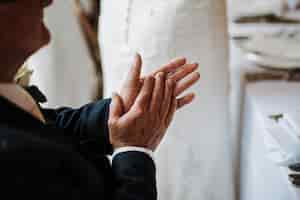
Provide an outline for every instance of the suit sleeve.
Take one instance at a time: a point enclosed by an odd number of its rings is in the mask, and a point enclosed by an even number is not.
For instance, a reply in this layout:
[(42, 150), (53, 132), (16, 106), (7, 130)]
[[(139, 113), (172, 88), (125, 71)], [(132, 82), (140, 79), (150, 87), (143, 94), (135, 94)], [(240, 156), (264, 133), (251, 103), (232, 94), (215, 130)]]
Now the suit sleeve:
[(73, 157), (71, 153), (59, 152), (55, 152), (55, 150), (44, 151), (42, 148), (35, 149), (30, 146), (30, 150), (26, 149), (21, 151), (1, 152), (1, 163), (3, 163), (0, 167), (1, 171), (0, 172), (1, 177), (0, 182), (2, 186), (2, 195), (10, 199), (76, 199), (80, 200), (89, 199), (98, 199), (109, 200), (111, 199), (110, 194), (106, 191), (109, 191), (107, 180), (104, 179), (104, 175), (108, 172), (104, 171), (97, 171), (82, 160)]
[(156, 172), (155, 165), (152, 159), (146, 154), (139, 152), (131, 151), (133, 152), (127, 152), (121, 153), (115, 156), (112, 162), (112, 167), (114, 179), (114, 185), (113, 200), (157, 200), (156, 177)]
[(0, 182), (2, 186), (2, 196), (10, 197), (10, 199), (66, 199), (74, 199), (83, 200), (87, 199), (114, 200), (156, 200), (157, 198), (155, 179), (155, 170), (151, 159), (141, 153), (125, 153), (114, 160), (112, 176), (104, 177), (111, 173), (111, 169), (98, 171), (83, 160), (79, 160), (68, 153), (51, 151), (45, 151), (40, 148), (35, 150), (24, 150), (21, 152), (14, 151), (10, 152), (0, 153), (1, 159), (0, 173), (1, 177)]
[(94, 103), (88, 104), (78, 109), (67, 108), (51, 109), (44, 109), (42, 110), (47, 119), (51, 121), (56, 127), (64, 130), (65, 134), (70, 134), (66, 136), (72, 136), (73, 139), (79, 143), (80, 152), (89, 154), (91, 153), (104, 155), (111, 154), (113, 150), (109, 140), (108, 117), (109, 119), (109, 106), (112, 99), (106, 99)]
[[(155, 172), (155, 168), (153, 160), (146, 154), (139, 152), (126, 152), (116, 155), (111, 166), (105, 155), (99, 159), (99, 167), (96, 167), (87, 160), (82, 158), (79, 154), (66, 146), (62, 144), (58, 144), (51, 140), (35, 137), (30, 134), (8, 131), (11, 134), (1, 135), (0, 139), (6, 141), (5, 148), (0, 149), (0, 159), (1, 163), (0, 168), (0, 182), (3, 188), (2, 197), (7, 195), (12, 199), (18, 199), (26, 197), (28, 199), (62, 199), (79, 199), (126, 200), (157, 200)], [(6, 129), (0, 129), (5, 133)]]

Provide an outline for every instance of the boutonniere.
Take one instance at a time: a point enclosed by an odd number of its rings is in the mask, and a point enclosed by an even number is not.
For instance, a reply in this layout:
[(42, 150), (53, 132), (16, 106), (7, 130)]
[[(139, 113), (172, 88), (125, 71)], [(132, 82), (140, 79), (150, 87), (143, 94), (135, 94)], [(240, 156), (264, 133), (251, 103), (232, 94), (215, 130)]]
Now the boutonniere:
[(16, 74), (14, 79), (15, 83), (19, 84), (20, 86), (25, 87), (29, 86), (32, 74), (33, 74), (33, 70), (29, 69), (27, 65), (23, 65), (18, 71), (17, 74)]

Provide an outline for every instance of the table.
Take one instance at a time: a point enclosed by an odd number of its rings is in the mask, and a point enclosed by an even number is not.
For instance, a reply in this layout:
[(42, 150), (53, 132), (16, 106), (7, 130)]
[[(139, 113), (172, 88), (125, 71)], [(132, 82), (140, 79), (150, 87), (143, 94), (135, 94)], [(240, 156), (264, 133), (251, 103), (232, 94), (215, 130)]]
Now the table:
[(291, 32), (300, 31), (300, 24), (286, 24), (280, 23), (276, 24), (264, 23), (252, 23), (238, 24), (231, 22), (229, 25), (229, 33), (231, 37), (252, 37), (253, 35), (262, 34), (273, 35), (277, 33), (279, 33), (283, 31)]
[(263, 134), (267, 134), (266, 129), (268, 125), (271, 121), (267, 119), (270, 115), (289, 111), (300, 107), (300, 82), (272, 81), (263, 81), (247, 84), (245, 90), (245, 99), (241, 140), (240, 181), (240, 194), (241, 200), (291, 200), (300, 198), (300, 190), (292, 186), (289, 182), (287, 169), (276, 165), (267, 157), (267, 152), (265, 144), (263, 140)]

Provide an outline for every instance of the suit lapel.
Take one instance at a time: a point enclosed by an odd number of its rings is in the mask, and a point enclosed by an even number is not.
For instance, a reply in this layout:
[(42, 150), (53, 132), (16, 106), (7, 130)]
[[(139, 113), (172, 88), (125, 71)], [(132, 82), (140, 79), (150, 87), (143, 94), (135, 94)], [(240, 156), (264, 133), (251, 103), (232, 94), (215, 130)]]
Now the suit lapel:
[(15, 127), (26, 128), (24, 129), (40, 128), (44, 126), (44, 124), (29, 113), (28, 113), (11, 102), (4, 97), (0, 96), (0, 123), (3, 123), (8, 125), (12, 125)]
[(62, 129), (57, 129), (54, 125), (41, 123), (42, 122), (34, 117), (30, 114), (18, 107), (5, 98), (1, 96), (0, 97), (0, 125), (2, 124), (9, 127), (13, 127), (15, 129), (19, 129), (39, 137), (42, 138), (55, 141), (60, 143), (72, 145), (72, 139), (70, 138), (65, 137), (66, 133), (65, 135)]

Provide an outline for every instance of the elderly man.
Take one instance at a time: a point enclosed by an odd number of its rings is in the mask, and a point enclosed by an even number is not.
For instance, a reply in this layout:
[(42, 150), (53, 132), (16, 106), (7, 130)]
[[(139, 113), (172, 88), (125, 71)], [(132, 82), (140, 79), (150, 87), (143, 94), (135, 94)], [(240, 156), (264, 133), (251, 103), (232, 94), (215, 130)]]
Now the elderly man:
[[(33, 199), (57, 198), (80, 199), (112, 199), (117, 200), (130, 199), (134, 200), (141, 199), (153, 200), (157, 198), (156, 190), (155, 167), (152, 155), (162, 139), (177, 109), (191, 103), (194, 97), (193, 93), (177, 99), (176, 97), (196, 82), (200, 78), (199, 73), (195, 72), (198, 64), (186, 64), (186, 59), (182, 58), (177, 59), (161, 68), (148, 76), (140, 78), (140, 74), (142, 63), (141, 58), (138, 54), (120, 94), (114, 93), (111, 104), (109, 99), (86, 105), (79, 109), (63, 108), (55, 110), (51, 109), (42, 109), (38, 103), (42, 96), (33, 88), (25, 90), (12, 82), (17, 71), (27, 58), (49, 42), (51, 37), (43, 22), (43, 10), (53, 2), (49, 0), (0, 0), (0, 112), (0, 173), (1, 193), (2, 197), (8, 194), (10, 199), (20, 198)], [(112, 153), (112, 164), (106, 157)]]

